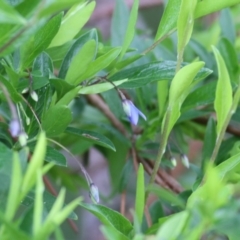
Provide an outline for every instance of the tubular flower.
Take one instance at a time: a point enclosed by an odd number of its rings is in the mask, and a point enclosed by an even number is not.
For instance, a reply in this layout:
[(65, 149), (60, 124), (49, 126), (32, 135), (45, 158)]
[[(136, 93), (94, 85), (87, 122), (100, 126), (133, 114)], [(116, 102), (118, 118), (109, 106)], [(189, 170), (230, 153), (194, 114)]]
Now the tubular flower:
[(127, 116), (129, 120), (133, 125), (137, 125), (139, 117), (139, 115), (145, 120), (146, 120), (146, 116), (137, 108), (136, 108), (132, 102), (132, 101), (126, 99), (122, 100), (123, 108), (123, 109)]

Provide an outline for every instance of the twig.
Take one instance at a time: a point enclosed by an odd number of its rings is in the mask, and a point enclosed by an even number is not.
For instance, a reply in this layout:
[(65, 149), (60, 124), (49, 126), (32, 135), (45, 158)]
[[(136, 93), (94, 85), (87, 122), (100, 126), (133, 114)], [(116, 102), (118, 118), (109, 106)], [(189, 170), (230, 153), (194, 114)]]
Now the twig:
[(108, 106), (102, 99), (99, 95), (92, 94), (94, 95), (87, 95), (86, 97), (89, 102), (90, 103), (96, 107), (103, 112), (103, 114), (107, 117), (114, 127), (116, 127), (122, 134), (126, 136), (127, 134), (126, 130), (125, 130), (124, 126), (115, 116), (111, 111)]
[(121, 194), (121, 198), (120, 209), (120, 213), (124, 216), (125, 216), (126, 202), (126, 190), (124, 190)]

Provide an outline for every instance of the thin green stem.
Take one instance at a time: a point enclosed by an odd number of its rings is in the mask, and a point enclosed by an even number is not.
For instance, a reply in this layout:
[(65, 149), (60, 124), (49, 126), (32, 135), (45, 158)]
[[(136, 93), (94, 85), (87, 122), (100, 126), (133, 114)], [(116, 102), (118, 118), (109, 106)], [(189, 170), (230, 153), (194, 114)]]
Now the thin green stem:
[[(153, 171), (150, 178), (148, 185), (149, 186), (153, 184), (155, 180), (157, 173), (158, 170), (161, 163), (162, 158), (165, 152), (168, 140), (169, 133), (168, 128), (169, 121), (170, 115), (170, 111), (168, 111), (166, 117), (164, 124), (163, 129), (161, 136), (161, 139), (158, 153), (154, 166)], [(148, 192), (147, 191), (145, 197), (146, 203), (148, 196)], [(145, 188), (148, 189), (148, 187)]]
[(175, 30), (174, 28), (173, 30), (169, 32), (169, 33), (165, 35), (160, 38), (155, 42), (148, 48), (144, 51), (143, 50), (142, 55), (145, 55), (151, 51), (158, 45), (159, 45), (159, 43), (166, 39), (166, 38), (172, 34)]

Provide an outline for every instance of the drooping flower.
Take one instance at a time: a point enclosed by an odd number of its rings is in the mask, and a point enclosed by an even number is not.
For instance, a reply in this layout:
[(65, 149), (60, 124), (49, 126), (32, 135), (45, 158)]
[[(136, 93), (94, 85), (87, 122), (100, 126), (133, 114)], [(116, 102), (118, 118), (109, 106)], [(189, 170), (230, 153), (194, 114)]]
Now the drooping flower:
[(18, 137), (21, 132), (21, 127), (20, 123), (18, 119), (12, 119), (9, 125), (9, 130), (13, 138), (14, 137)]
[(146, 116), (137, 108), (136, 108), (132, 102), (132, 101), (126, 99), (122, 100), (123, 108), (123, 109), (127, 116), (129, 120), (133, 125), (137, 125), (139, 117), (139, 115), (145, 120), (146, 120)]

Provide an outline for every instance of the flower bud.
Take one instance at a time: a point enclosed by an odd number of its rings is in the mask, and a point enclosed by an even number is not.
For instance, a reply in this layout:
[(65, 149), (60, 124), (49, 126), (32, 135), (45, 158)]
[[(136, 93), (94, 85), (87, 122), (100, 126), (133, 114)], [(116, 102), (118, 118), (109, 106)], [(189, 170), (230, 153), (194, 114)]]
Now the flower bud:
[(89, 194), (91, 199), (93, 202), (94, 203), (96, 204), (99, 203), (99, 194), (98, 189), (93, 182), (92, 184), (91, 182), (90, 186), (90, 190)]
[(35, 91), (31, 91), (30, 94), (32, 99), (36, 102), (38, 102), (38, 96), (36, 92)]
[(177, 166), (177, 162), (175, 157), (171, 156), (170, 160), (174, 168), (175, 167)]
[(188, 157), (184, 154), (181, 154), (181, 160), (183, 164), (186, 168), (189, 168), (190, 166)]

